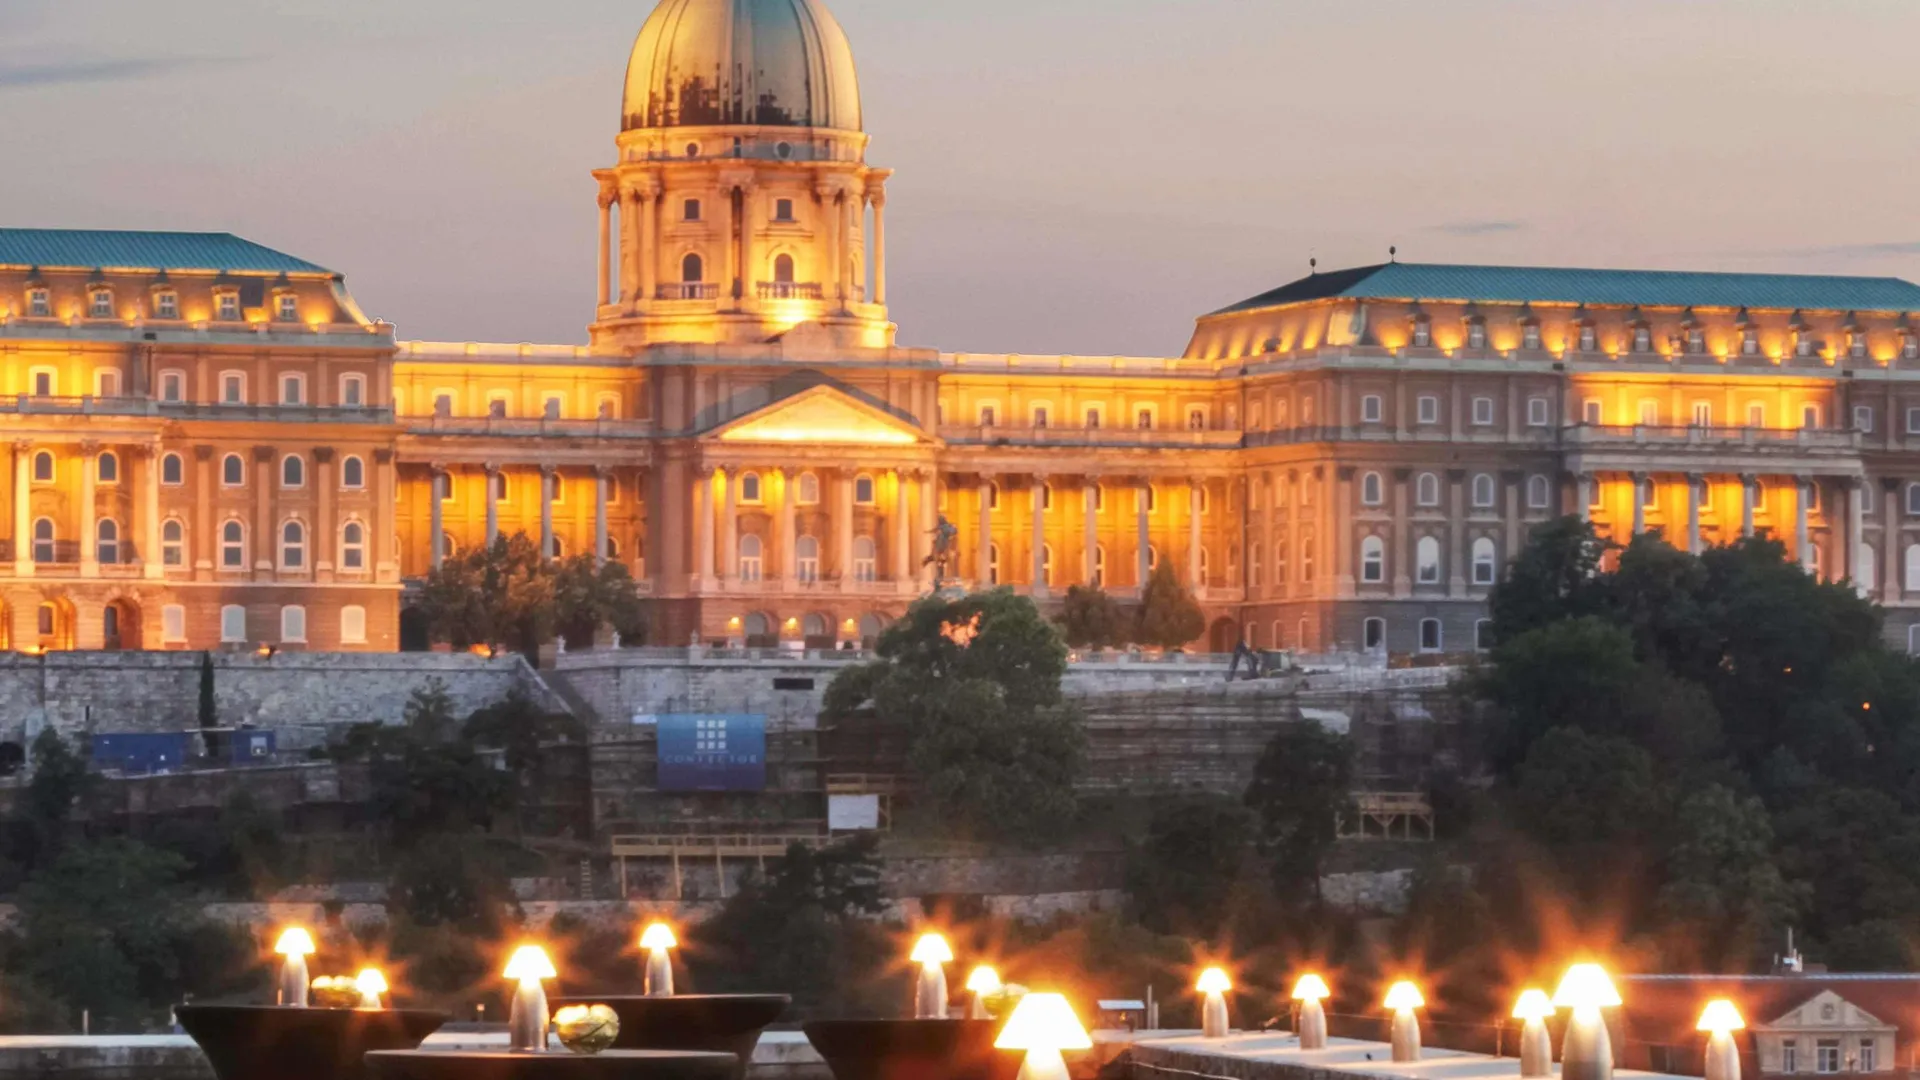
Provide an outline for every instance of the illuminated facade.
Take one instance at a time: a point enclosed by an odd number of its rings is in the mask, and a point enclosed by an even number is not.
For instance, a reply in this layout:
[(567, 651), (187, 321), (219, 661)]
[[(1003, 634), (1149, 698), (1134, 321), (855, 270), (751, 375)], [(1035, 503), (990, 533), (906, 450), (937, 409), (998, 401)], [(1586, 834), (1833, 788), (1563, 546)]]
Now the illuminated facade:
[[(886, 309), (886, 170), (869, 165), (851, 48), (816, 0), (662, 0), (635, 42), (613, 164), (597, 172), (601, 269), (586, 346), (404, 343), (358, 314), (337, 275), (231, 238), (0, 232), (0, 409), (17, 413), (11, 542), (0, 542), (0, 585), (14, 646), (286, 644), (316, 648), (397, 648), (406, 586), (453, 552), (523, 531), (561, 555), (589, 551), (627, 563), (656, 601), (652, 641), (805, 642), (817, 648), (870, 637), (925, 589), (932, 528), (943, 517), (958, 528), (961, 580), (1012, 585), (1047, 603), (1078, 582), (1133, 596), (1156, 561), (1169, 558), (1209, 612), (1208, 645), (1449, 652), (1474, 648), (1488, 589), (1534, 523), (1583, 512), (1616, 538), (1654, 527), (1693, 547), (1769, 530), (1819, 573), (1849, 577), (1892, 609), (1901, 635), (1920, 601), (1920, 432), (1920, 288), (1896, 280), (1397, 265), (1321, 273), (1201, 318), (1182, 358), (988, 356), (899, 347)], [(48, 522), (53, 547), (23, 544)]]

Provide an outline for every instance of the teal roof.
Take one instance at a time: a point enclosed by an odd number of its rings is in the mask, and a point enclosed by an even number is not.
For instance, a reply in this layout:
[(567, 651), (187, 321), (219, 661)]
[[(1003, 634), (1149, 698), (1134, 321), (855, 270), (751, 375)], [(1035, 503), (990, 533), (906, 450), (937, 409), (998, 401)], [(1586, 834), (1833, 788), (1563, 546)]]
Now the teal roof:
[(326, 268), (227, 233), (19, 229), (0, 228), (0, 266), (55, 268), (149, 270), (183, 270), (269, 274), (331, 274)]
[(1333, 298), (1580, 304), (1617, 306), (1902, 311), (1920, 311), (1920, 286), (1898, 278), (1628, 270), (1613, 270), (1392, 263), (1313, 274), (1213, 313), (1220, 314)]

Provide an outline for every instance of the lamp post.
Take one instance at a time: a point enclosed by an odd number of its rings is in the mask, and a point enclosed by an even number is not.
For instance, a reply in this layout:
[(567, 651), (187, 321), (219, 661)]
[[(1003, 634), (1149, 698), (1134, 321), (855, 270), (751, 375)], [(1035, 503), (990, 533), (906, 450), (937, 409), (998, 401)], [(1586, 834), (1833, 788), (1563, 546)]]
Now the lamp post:
[(965, 987), (970, 994), (969, 1011), (969, 1019), (990, 1019), (990, 1015), (984, 1004), (985, 997), (1002, 989), (1002, 983), (995, 969), (990, 966), (977, 966), (969, 975)]
[(537, 1052), (545, 1050), (550, 1016), (542, 980), (557, 977), (557, 973), (545, 951), (536, 945), (522, 945), (514, 952), (504, 972), (504, 977), (518, 981), (509, 1016), (509, 1050), (519, 1052)]
[(1301, 1050), (1326, 1050), (1328, 1040), (1326, 1019), (1322, 1001), (1332, 995), (1324, 980), (1318, 974), (1306, 974), (1298, 980), (1291, 996), (1299, 1005), (1300, 1013), (1299, 1026), (1299, 1037)]
[(1025, 1051), (1025, 1060), (1021, 1073), (1022, 1080), (1069, 1080), (1070, 1075), (1061, 1053), (1065, 1050), (1086, 1050), (1092, 1047), (1091, 1039), (1064, 997), (1056, 993), (1032, 993), (1022, 999), (994, 1044), (997, 1049)]
[(643, 991), (647, 997), (670, 997), (674, 995), (673, 973), (669, 950), (677, 946), (677, 940), (671, 928), (663, 923), (656, 922), (648, 926), (642, 934), (639, 945), (648, 952)]
[(1613, 1080), (1613, 1055), (1609, 1033), (1601, 1009), (1621, 1006), (1622, 1000), (1607, 974), (1598, 964), (1584, 963), (1575, 965), (1568, 970), (1557, 989), (1552, 1002), (1555, 1006), (1572, 1010), (1562, 1049), (1562, 1080)]
[(1425, 1007), (1424, 997), (1413, 982), (1403, 980), (1395, 983), (1389, 990), (1384, 1002), (1385, 1007), (1394, 1011), (1391, 1027), (1392, 1062), (1400, 1063), (1418, 1062), (1421, 1056), (1421, 1032), (1415, 1010)]
[(276, 942), (275, 951), (283, 957), (278, 980), (278, 1005), (306, 1008), (309, 1002), (309, 979), (306, 957), (316, 952), (312, 935), (304, 928), (295, 926), (285, 929)]
[(1744, 1019), (1732, 1001), (1721, 999), (1710, 1002), (1705, 1008), (1697, 1026), (1698, 1030), (1709, 1034), (1705, 1060), (1705, 1080), (1741, 1080), (1742, 1068), (1738, 1046), (1732, 1033), (1745, 1029)]
[(911, 961), (921, 966), (916, 989), (915, 1019), (945, 1019), (947, 1014), (948, 988), (943, 964), (953, 961), (952, 950), (945, 938), (938, 933), (926, 933), (918, 939), (910, 956)]
[(355, 984), (361, 995), (358, 1008), (378, 1010), (382, 1008), (381, 995), (388, 992), (390, 988), (382, 972), (375, 968), (365, 968), (356, 977)]
[(1543, 989), (1526, 989), (1518, 1000), (1512, 1014), (1513, 1018), (1524, 1021), (1520, 1042), (1520, 1074), (1523, 1080), (1546, 1080), (1552, 1076), (1552, 1044), (1546, 1021), (1555, 1011), (1551, 1001)]
[(1231, 980), (1223, 969), (1211, 966), (1202, 973), (1197, 984), (1197, 990), (1205, 995), (1202, 1013), (1203, 1037), (1211, 1039), (1225, 1038), (1229, 1032), (1229, 1014), (1224, 994), (1231, 989)]

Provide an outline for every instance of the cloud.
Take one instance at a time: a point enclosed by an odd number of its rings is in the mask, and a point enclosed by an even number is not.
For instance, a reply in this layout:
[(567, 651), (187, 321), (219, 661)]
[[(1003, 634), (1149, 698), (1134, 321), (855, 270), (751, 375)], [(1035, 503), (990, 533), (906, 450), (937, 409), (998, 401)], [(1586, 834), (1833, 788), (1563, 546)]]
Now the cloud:
[(8, 89), (26, 89), (57, 85), (94, 84), (135, 80), (183, 69), (234, 62), (234, 58), (191, 58), (171, 59), (134, 58), (130, 59), (73, 59), (48, 62), (26, 63), (0, 59), (0, 91)]
[(1920, 255), (1920, 241), (1882, 242), (1803, 249), (1795, 254), (1843, 258), (1876, 258), (1880, 257)]
[(1429, 226), (1424, 231), (1434, 232), (1456, 237), (1474, 237), (1526, 231), (1529, 227), (1526, 222), (1506, 220), (1483, 220), (1458, 222)]

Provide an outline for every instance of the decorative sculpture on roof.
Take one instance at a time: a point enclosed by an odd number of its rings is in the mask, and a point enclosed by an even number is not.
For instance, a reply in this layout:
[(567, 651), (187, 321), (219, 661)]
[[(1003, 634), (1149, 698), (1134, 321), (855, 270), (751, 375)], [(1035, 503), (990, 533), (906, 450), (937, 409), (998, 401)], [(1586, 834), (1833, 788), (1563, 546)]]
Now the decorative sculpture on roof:
[(957, 554), (956, 545), (958, 529), (941, 514), (936, 525), (930, 532), (933, 539), (931, 552), (923, 561), (923, 566), (932, 566), (934, 571), (931, 589), (933, 594), (939, 594), (947, 585), (946, 579), (950, 563), (955, 559)]

